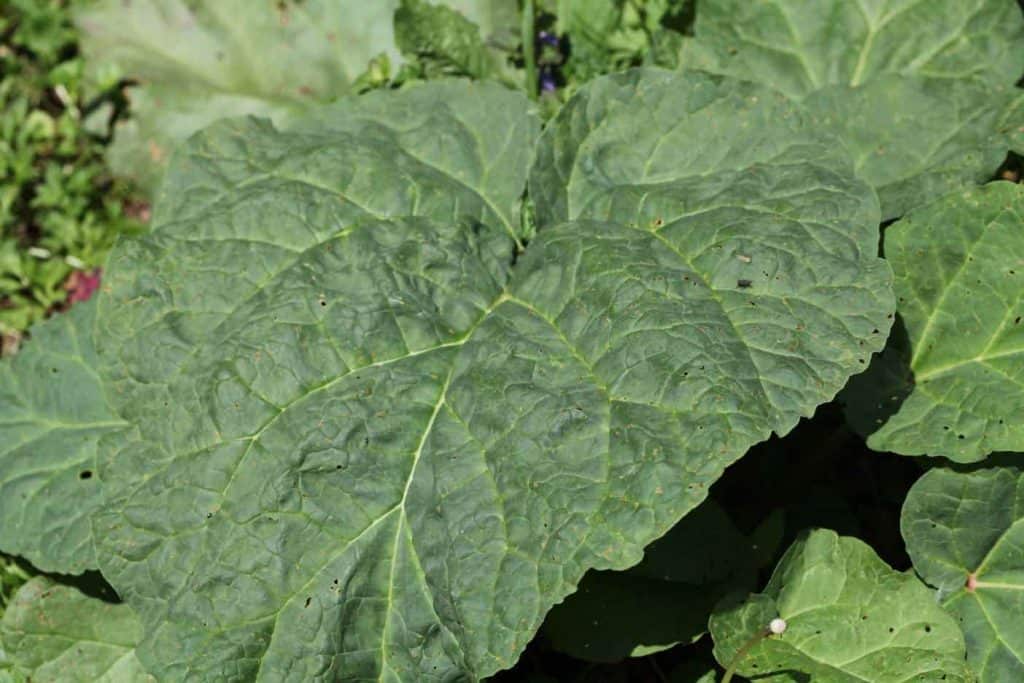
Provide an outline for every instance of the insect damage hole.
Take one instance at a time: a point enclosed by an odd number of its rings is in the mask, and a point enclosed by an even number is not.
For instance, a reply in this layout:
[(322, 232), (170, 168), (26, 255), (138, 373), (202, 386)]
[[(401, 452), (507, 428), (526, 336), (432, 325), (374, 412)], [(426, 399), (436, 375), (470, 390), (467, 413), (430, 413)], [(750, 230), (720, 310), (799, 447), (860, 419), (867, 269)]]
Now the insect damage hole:
[(93, 474), (91, 470), (85, 470), (80, 472), (79, 476), (80, 480), (88, 480), (92, 478)]

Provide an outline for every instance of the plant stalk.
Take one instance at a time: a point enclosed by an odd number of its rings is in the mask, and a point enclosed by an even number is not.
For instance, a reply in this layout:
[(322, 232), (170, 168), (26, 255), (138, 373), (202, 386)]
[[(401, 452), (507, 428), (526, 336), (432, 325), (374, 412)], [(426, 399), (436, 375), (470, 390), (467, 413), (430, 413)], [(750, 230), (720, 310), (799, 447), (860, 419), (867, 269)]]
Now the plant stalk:
[(521, 29), (521, 36), (525, 67), (526, 90), (529, 97), (535, 101), (538, 97), (539, 82), (537, 72), (536, 51), (535, 0), (524, 0)]
[(771, 635), (771, 631), (767, 629), (763, 629), (750, 638), (736, 653), (730, 662), (721, 683), (730, 683), (739, 665), (751, 649), (768, 636)]

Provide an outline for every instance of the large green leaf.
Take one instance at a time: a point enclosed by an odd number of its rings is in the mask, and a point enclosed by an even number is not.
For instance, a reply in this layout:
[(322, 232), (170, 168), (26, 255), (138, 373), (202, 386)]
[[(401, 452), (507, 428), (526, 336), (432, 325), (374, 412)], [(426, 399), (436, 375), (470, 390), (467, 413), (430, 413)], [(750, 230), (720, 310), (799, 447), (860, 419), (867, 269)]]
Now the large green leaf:
[(1024, 18), (1015, 0), (941, 0), (933, 3), (910, 0), (704, 0), (699, 6), (694, 39), (688, 43), (682, 63), (771, 85), (795, 98), (804, 98), (809, 109), (820, 119), (837, 127), (856, 160), (858, 172), (880, 192), (884, 219), (895, 217), (956, 187), (983, 182), (993, 174), (1010, 146), (1004, 126), (999, 125), (1015, 82), (1024, 71)]
[(966, 666), (964, 638), (956, 622), (932, 598), (928, 589), (913, 574), (896, 572), (883, 562), (869, 546), (852, 537), (841, 537), (829, 530), (814, 530), (795, 543), (782, 558), (763, 593), (752, 595), (742, 605), (722, 605), (709, 622), (715, 642), (715, 655), (721, 665), (728, 666), (745, 643), (765, 631), (774, 618), (783, 618), (788, 626), (783, 634), (763, 638), (747, 652), (736, 671), (759, 681), (813, 681), (817, 683), (900, 683), (904, 681), (973, 681)]
[(32, 328), (32, 340), (10, 362), (0, 364), (0, 551), (25, 557), (42, 570), (75, 574), (96, 566), (90, 526), (90, 516), (103, 500), (95, 461), (97, 441), (103, 433), (124, 425), (109, 408), (101, 383), (94, 370), (96, 362), (91, 333), (95, 304), (89, 301)]
[(949, 79), (979, 78), (993, 84), (1013, 84), (1024, 71), (1024, 53), (1020, 49), (1024, 34), (1021, 10), (1014, 0), (818, 0), (704, 0), (700, 1), (691, 60), (704, 67), (767, 83), (797, 99), (829, 85), (859, 86), (883, 75), (897, 75)]
[[(158, 678), (210, 680), (442, 680), (483, 677), (513, 662), (552, 605), (567, 596), (588, 568), (623, 569), (641, 560), (643, 548), (698, 504), (725, 467), (773, 432), (782, 434), (832, 396), (883, 342), (893, 307), (889, 268), (877, 255), (878, 202), (838, 143), (782, 97), (756, 85), (694, 73), (634, 71), (590, 83), (548, 129), (531, 178), (540, 230), (522, 253), (516, 246), (514, 219), (536, 127), (527, 100), (491, 86), (443, 83), (341, 104), (288, 134), (254, 120), (222, 122), (195, 137), (171, 167), (150, 236), (120, 244), (111, 255), (96, 319), (101, 371), (117, 411), (133, 428), (111, 433), (100, 445), (99, 470), (107, 503), (93, 518), (102, 570), (144, 622), (138, 657)], [(480, 108), (454, 106), (460, 91)], [(485, 113), (518, 126), (485, 125)]]
[(999, 181), (977, 189), (955, 193), (915, 211), (886, 230), (885, 253), (895, 272), (899, 307), (909, 338), (909, 368), (913, 375), (913, 385), (908, 396), (867, 441), (871, 448), (912, 455), (945, 456), (961, 462), (980, 460), (993, 451), (1024, 451), (1024, 426), (1020, 419), (1024, 406), (1024, 186)]
[(724, 510), (709, 498), (645, 550), (643, 562), (624, 572), (593, 571), (584, 577), (577, 591), (552, 610), (545, 622), (543, 632), (556, 649), (581, 659), (602, 662), (614, 662), (628, 657), (643, 656), (683, 642), (694, 641), (706, 632), (708, 619), (715, 604), (730, 592), (754, 589), (759, 568), (769, 563), (782, 539), (782, 517), (778, 514), (771, 515), (749, 536), (740, 532)]
[(222, 117), (249, 114), (268, 116), (280, 123), (313, 105), (346, 93), (352, 80), (367, 68), (369, 60), (381, 52), (396, 57), (391, 18), (399, 0), (284, 0), (219, 0), (210, 3), (191, 0), (102, 0), (78, 14), (83, 48), (95, 72), (115, 66), (124, 76), (141, 81), (141, 87), (131, 91), (133, 118), (117, 130), (110, 157), (114, 170), (154, 188), (172, 149), (194, 131)]
[[(534, 106), (528, 105), (522, 95), (492, 83), (468, 84), (462, 81), (440, 81), (425, 87), (421, 84), (406, 87), (399, 97), (387, 92), (370, 93), (359, 98), (351, 98), (314, 112), (293, 126), (296, 133), (364, 138), (357, 162), (368, 166), (362, 173), (339, 166), (337, 158), (326, 154), (316, 167), (295, 166), (296, 177), (315, 183), (344, 174), (338, 180), (347, 184), (345, 197), (377, 215), (427, 214), (446, 218), (460, 214), (473, 214), (485, 222), (501, 228), (519, 242), (525, 237), (520, 214), (520, 202), (541, 124)], [(401, 192), (380, 192), (378, 159), (389, 155), (402, 160), (397, 170), (407, 178)], [(292, 164), (315, 161), (306, 150), (294, 150), (294, 138), (283, 134), (280, 147)], [(186, 209), (180, 186), (169, 184), (166, 193), (174, 214)], [(240, 165), (234, 178), (248, 180), (252, 170)], [(190, 168), (200, 171), (206, 162), (198, 157)], [(183, 182), (192, 188), (192, 179)]]
[(879, 194), (884, 218), (899, 216), (918, 205), (964, 186), (980, 184), (990, 179), (1005, 157), (1009, 146), (1006, 135), (999, 132), (1007, 98), (1006, 89), (981, 82), (950, 79), (926, 79), (884, 75), (858, 87), (843, 85), (825, 87), (808, 96), (804, 103), (823, 124), (834, 126), (854, 154), (858, 173), (875, 187)]
[(968, 661), (983, 683), (1022, 680), (1024, 676), (1024, 527), (1024, 474), (1019, 469), (1006, 467), (962, 473), (938, 469), (928, 472), (911, 489), (903, 509), (901, 529), (916, 570), (926, 582), (935, 587), (945, 608), (957, 617), (966, 637)]
[[(0, 624), (0, 643), (7, 654), (12, 680), (39, 683), (155, 683), (155, 679), (144, 670), (135, 655), (134, 649), (141, 635), (139, 622), (128, 606), (109, 603), (43, 577), (37, 577), (22, 586), (7, 609)], [(5, 672), (0, 669), (0, 681)]]

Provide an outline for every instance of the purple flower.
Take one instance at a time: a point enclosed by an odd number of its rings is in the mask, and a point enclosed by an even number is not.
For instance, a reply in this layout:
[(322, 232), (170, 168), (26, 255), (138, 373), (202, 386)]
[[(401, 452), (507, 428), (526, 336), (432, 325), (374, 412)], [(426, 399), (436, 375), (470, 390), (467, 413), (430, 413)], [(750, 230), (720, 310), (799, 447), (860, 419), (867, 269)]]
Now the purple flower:
[(540, 31), (538, 35), (538, 41), (542, 44), (554, 47), (559, 47), (559, 40), (556, 35), (547, 31)]
[(540, 90), (543, 92), (554, 92), (557, 88), (557, 84), (553, 75), (550, 70), (545, 68), (541, 70), (540, 79)]

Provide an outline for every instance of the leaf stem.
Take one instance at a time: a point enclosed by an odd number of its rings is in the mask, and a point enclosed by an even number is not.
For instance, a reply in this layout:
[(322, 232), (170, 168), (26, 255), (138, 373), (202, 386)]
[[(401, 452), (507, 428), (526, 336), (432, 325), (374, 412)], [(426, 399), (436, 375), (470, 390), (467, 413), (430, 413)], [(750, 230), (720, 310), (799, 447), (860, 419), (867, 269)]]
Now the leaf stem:
[(755, 634), (738, 650), (730, 662), (721, 683), (730, 683), (733, 676), (736, 671), (739, 664), (754, 646), (763, 640), (773, 635), (782, 635), (787, 629), (787, 622), (779, 616), (770, 621), (768, 626)]
[(539, 83), (537, 74), (536, 55), (535, 14), (535, 0), (524, 0), (521, 29), (521, 36), (525, 67), (526, 91), (530, 98), (536, 100), (538, 96)]

